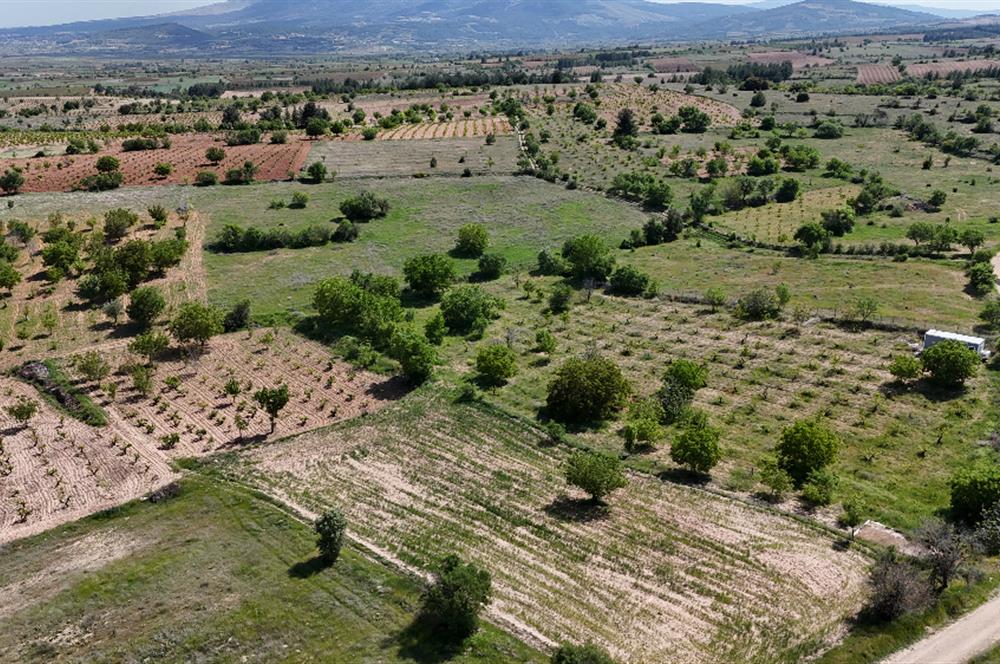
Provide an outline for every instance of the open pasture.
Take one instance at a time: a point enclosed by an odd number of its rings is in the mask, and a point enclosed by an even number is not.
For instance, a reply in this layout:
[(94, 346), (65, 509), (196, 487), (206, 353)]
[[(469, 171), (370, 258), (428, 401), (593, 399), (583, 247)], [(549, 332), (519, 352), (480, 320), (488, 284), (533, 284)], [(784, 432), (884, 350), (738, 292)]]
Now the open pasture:
[(629, 662), (791, 662), (839, 635), (843, 617), (860, 601), (865, 558), (856, 552), (836, 552), (828, 535), (804, 524), (713, 495), (636, 474), (613, 498), (607, 513), (566, 492), (560, 469), (567, 451), (548, 445), (533, 427), (483, 406), (451, 404), (446, 395), (432, 396), (424, 391), (374, 416), (210, 462), (226, 474), (316, 511), (335, 504), (345, 511), (356, 533), (406, 563), (425, 566), (452, 550), (490, 570), (495, 597), (487, 612), (493, 622), (541, 642), (594, 640)]
[[(206, 233), (209, 241), (229, 223), (265, 229), (283, 227), (293, 231), (314, 224), (328, 224), (339, 217), (338, 205), (346, 198), (367, 188), (388, 199), (391, 207), (387, 216), (359, 226), (360, 236), (356, 242), (299, 249), (282, 249), (264, 253), (220, 254), (205, 252), (206, 271), (209, 301), (226, 307), (244, 298), (253, 299), (256, 315), (308, 313), (315, 283), (334, 274), (348, 274), (354, 269), (399, 275), (406, 258), (422, 253), (451, 251), (461, 225), (478, 221), (488, 228), (492, 237), (490, 250), (506, 257), (511, 271), (532, 269), (539, 251), (548, 245), (560, 246), (566, 240), (583, 232), (602, 232), (626, 237), (630, 229), (641, 225), (646, 217), (640, 210), (588, 192), (572, 191), (533, 178), (497, 176), (472, 178), (387, 179), (376, 184), (346, 181), (307, 186), (278, 183), (251, 187), (227, 188), (225, 198), (203, 189), (190, 202), (211, 221)], [(294, 190), (305, 190), (312, 196), (307, 209), (266, 210), (269, 201), (276, 198), (288, 199)], [(459, 275), (466, 276), (478, 269), (475, 259), (456, 259)]]
[[(519, 154), (517, 139), (512, 136), (499, 136), (494, 145), (486, 145), (484, 137), (412, 140), (404, 141), (320, 141), (313, 144), (306, 163), (322, 162), (340, 178), (377, 178), (419, 175), (462, 175), (467, 168), (473, 175), (510, 174), (514, 172)], [(436, 160), (435, 165), (431, 165), (431, 159)]]
[(456, 664), (540, 664), (543, 655), (488, 623), (457, 652), (433, 638), (420, 638), (410, 627), (420, 602), (421, 580), (393, 572), (348, 544), (332, 568), (317, 561), (313, 530), (266, 500), (229, 485), (191, 476), (179, 483), (179, 495), (165, 500), (131, 503), (110, 512), (5, 546), (0, 581), (0, 659), (13, 662), (72, 661), (105, 662), (162, 660), (191, 661), (319, 661), (396, 663), (447, 659)]

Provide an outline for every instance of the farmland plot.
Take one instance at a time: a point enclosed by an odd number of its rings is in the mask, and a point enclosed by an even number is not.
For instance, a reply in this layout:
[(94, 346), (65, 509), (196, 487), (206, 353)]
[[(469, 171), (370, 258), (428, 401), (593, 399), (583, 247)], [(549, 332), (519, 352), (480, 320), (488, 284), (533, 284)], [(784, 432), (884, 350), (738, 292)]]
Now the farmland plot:
[[(734, 232), (740, 237), (772, 244), (794, 244), (793, 236), (798, 228), (805, 223), (820, 222), (820, 212), (841, 208), (846, 202), (860, 191), (860, 187), (855, 185), (848, 185), (807, 191), (791, 203), (774, 203), (759, 207), (749, 207), (742, 210), (727, 213), (711, 219), (711, 224), (721, 230)], [(838, 242), (849, 238), (833, 238)]]
[(420, 393), (377, 416), (217, 460), (225, 471), (263, 489), (315, 509), (335, 504), (346, 511), (354, 535), (410, 564), (427, 566), (452, 550), (486, 567), (494, 578), (494, 599), (488, 615), (499, 624), (540, 643), (593, 640), (630, 662), (792, 662), (839, 633), (842, 618), (860, 604), (866, 560), (856, 552), (836, 553), (828, 537), (800, 523), (705, 493), (638, 475), (613, 498), (608, 512), (585, 505), (576, 493), (566, 495), (560, 468), (566, 451), (544, 445), (541, 435), (530, 427), (484, 407), (458, 405)]
[[(42, 531), (57, 525), (138, 497), (173, 479), (175, 475), (162, 455), (149, 446), (133, 440), (123, 426), (93, 427), (75, 420), (42, 401), (38, 414), (25, 426), (18, 425), (5, 410), (0, 410), (0, 515), (0, 543)], [(35, 389), (11, 378), (0, 378), (0, 401), (8, 405), (20, 396), (40, 401)]]
[(871, 85), (883, 83), (891, 83), (900, 80), (902, 76), (897, 67), (891, 65), (875, 64), (870, 65), (858, 65), (857, 83), (864, 85)]
[[(501, 136), (493, 146), (486, 146), (483, 137), (401, 141), (324, 141), (314, 143), (307, 162), (321, 161), (339, 177), (377, 177), (428, 174), (458, 175), (468, 169), (474, 174), (510, 174), (514, 172), (518, 156), (517, 140), (511, 136)], [(431, 159), (436, 159), (436, 166), (431, 166)]]
[(729, 104), (704, 97), (689, 95), (663, 88), (653, 91), (644, 86), (620, 84), (610, 84), (602, 93), (602, 104), (598, 113), (612, 125), (621, 109), (629, 108), (636, 112), (639, 119), (647, 126), (655, 108), (666, 117), (674, 116), (680, 108), (686, 106), (696, 106), (711, 117), (713, 125), (730, 126), (739, 123), (741, 119), (741, 112)]
[(784, 62), (791, 62), (794, 69), (797, 70), (809, 68), (822, 67), (834, 64), (834, 60), (824, 57), (812, 55), (798, 51), (767, 51), (763, 52), (756, 52), (748, 54), (748, 58), (751, 62), (765, 64), (780, 64)]
[[(256, 179), (266, 181), (287, 179), (290, 173), (297, 173), (303, 165), (310, 149), (308, 141), (293, 139), (283, 145), (265, 144), (225, 147), (226, 158), (217, 166), (206, 161), (205, 152), (210, 147), (219, 146), (220, 142), (208, 135), (174, 136), (171, 148), (164, 149), (123, 152), (118, 142), (110, 149), (94, 155), (88, 155), (0, 160), (0, 170), (15, 167), (23, 168), (25, 180), (22, 190), (26, 192), (57, 192), (73, 190), (84, 177), (96, 174), (96, 162), (102, 156), (111, 155), (120, 159), (125, 186), (191, 183), (199, 171), (214, 171), (221, 179), (227, 170), (239, 168), (248, 160), (260, 167)], [(158, 163), (168, 163), (174, 168), (169, 176), (157, 176), (153, 170)]]
[(928, 75), (942, 78), (953, 72), (966, 71), (978, 71), (987, 69), (996, 68), (1000, 65), (997, 60), (967, 60), (965, 61), (950, 61), (912, 64), (907, 65), (906, 71), (910, 75), (916, 77), (924, 77)]
[(429, 123), (423, 122), (419, 123), (405, 124), (379, 133), (379, 140), (412, 140), (440, 138), (460, 138), (483, 137), (491, 133), (496, 136), (510, 134), (513, 130), (508, 120), (502, 117), (482, 116), (481, 117), (463, 118), (450, 121)]
[[(297, 434), (327, 424), (376, 412), (406, 392), (400, 381), (355, 369), (333, 359), (324, 347), (284, 331), (262, 332), (253, 340), (243, 333), (214, 338), (201, 357), (174, 356), (157, 364), (148, 396), (137, 391), (130, 376), (117, 372), (98, 383), (89, 383), (75, 371), (72, 355), (59, 362), (78, 387), (107, 413), (107, 427), (91, 427), (45, 404), (27, 428), (17, 428), (6, 411), (0, 411), (0, 431), (5, 432), (0, 451), (0, 474), (8, 488), (0, 498), (0, 541), (24, 536), (143, 495), (174, 477), (167, 458), (198, 456), (252, 441)], [(291, 396), (271, 434), (268, 417), (252, 400), (256, 389), (287, 384)], [(134, 361), (122, 341), (99, 348), (102, 355), (113, 370)], [(21, 395), (40, 401), (33, 387), (4, 378), (0, 383), (4, 403)], [(239, 394), (227, 394), (223, 386), (232, 379), (238, 383)]]
[[(139, 394), (128, 375), (115, 375), (110, 379), (117, 387), (115, 400), (108, 398), (106, 384), (86, 386), (134, 430), (134, 436), (147, 438), (154, 446), (165, 447), (165, 437), (178, 436), (169, 449), (172, 456), (197, 456), (249, 441), (288, 436), (338, 421), (372, 414), (406, 392), (399, 380), (355, 369), (333, 358), (325, 346), (304, 339), (282, 328), (250, 335), (241, 332), (212, 339), (205, 354), (193, 358), (178, 354), (157, 364), (150, 395)], [(253, 395), (258, 389), (288, 385), (290, 398), (271, 434), (267, 415), (254, 402)], [(108, 360), (116, 367), (134, 360), (123, 347), (107, 352)], [(238, 394), (226, 394), (225, 385), (233, 379), (239, 386)], [(241, 418), (245, 423), (242, 432), (237, 424)]]

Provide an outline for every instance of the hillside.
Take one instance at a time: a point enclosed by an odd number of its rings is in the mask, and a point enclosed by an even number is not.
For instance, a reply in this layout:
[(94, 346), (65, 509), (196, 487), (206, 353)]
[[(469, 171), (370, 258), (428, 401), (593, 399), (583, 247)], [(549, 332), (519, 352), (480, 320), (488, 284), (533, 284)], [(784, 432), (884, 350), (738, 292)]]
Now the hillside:
[[(704, 2), (660, 3), (647, 0), (513, 0), (501, 3), (490, 0), (374, 0), (365, 4), (341, 0), (303, 0), (292, 4), (283, 0), (229, 0), (202, 9), (163, 16), (78, 23), (42, 28), (29, 28), (0, 31), (0, 49), (11, 54), (120, 51), (145, 52), (200, 52), (207, 48), (227, 54), (267, 54), (385, 50), (451, 53), (478, 49), (569, 48), (590, 45), (682, 40), (692, 38), (736, 38), (873, 31), (939, 23), (942, 19), (931, 14), (846, 0), (810, 0), (768, 9)], [(108, 43), (109, 35), (128, 35), (124, 42)], [(181, 27), (197, 32), (183, 34)]]
[(803, 1), (737, 17), (727, 17), (697, 26), (691, 32), (705, 38), (752, 38), (757, 37), (874, 31), (937, 23), (942, 19), (929, 13), (916, 12), (889, 6), (857, 2), (853, 0), (803, 0)]

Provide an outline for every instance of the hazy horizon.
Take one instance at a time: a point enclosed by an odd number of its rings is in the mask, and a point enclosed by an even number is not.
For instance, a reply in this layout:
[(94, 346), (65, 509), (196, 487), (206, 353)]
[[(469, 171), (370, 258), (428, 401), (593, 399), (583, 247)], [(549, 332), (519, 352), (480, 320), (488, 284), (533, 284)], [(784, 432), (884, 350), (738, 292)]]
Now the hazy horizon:
[[(187, 10), (216, 3), (222, 0), (19, 0), (0, 0), (0, 27), (14, 27), (52, 25), (77, 21), (152, 15)], [(916, 5), (957, 10), (1000, 11), (1000, 0), (868, 0), (876, 4), (897, 5)], [(710, 2), (738, 5), (754, 4), (757, 0), (703, 0)], [(652, 0), (663, 3), (672, 3), (692, 0)], [(787, 0), (791, 3), (798, 0)]]

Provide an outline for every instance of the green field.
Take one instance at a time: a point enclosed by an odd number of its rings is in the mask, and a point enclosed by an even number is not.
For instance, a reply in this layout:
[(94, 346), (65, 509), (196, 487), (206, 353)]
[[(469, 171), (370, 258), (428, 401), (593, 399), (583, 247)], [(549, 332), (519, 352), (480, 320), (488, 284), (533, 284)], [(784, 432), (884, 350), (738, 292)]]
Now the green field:
[(420, 584), (367, 559), (349, 545), (331, 569), (317, 563), (311, 530), (267, 501), (225, 484), (194, 477), (182, 481), (180, 496), (161, 503), (133, 503), (4, 547), (0, 578), (0, 660), (14, 662), (84, 661), (91, 662), (153, 661), (276, 662), (334, 661), (369, 662), (427, 661), (482, 662), (541, 662), (540, 655), (488, 625), (456, 653), (408, 629), (419, 604)]
[[(560, 246), (564, 240), (581, 233), (596, 232), (625, 236), (631, 228), (641, 226), (646, 216), (639, 211), (593, 194), (571, 191), (529, 178), (500, 177), (463, 179), (387, 180), (370, 183), (346, 182), (310, 186), (285, 183), (201, 191), (191, 202), (209, 221), (207, 236), (210, 241), (226, 223), (265, 229), (279, 226), (292, 230), (315, 224), (328, 224), (339, 216), (338, 203), (356, 192), (369, 189), (388, 199), (392, 207), (388, 216), (360, 226), (360, 237), (356, 242), (303, 249), (225, 255), (206, 252), (204, 258), (207, 271), (209, 300), (225, 305), (246, 297), (253, 299), (257, 315), (279, 314), (291, 311), (310, 311), (313, 284), (324, 278), (357, 270), (399, 275), (406, 259), (420, 253), (449, 251), (454, 246), (459, 226), (479, 222), (489, 229), (492, 239), (491, 250), (507, 258), (512, 270), (531, 269), (540, 249)], [(275, 198), (289, 199), (293, 191), (306, 191), (312, 197), (307, 209), (267, 210), (268, 202)], [(461, 274), (467, 275), (476, 270), (476, 260), (456, 260)]]

